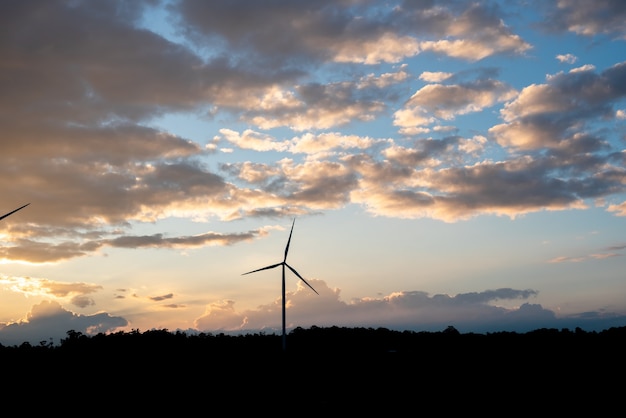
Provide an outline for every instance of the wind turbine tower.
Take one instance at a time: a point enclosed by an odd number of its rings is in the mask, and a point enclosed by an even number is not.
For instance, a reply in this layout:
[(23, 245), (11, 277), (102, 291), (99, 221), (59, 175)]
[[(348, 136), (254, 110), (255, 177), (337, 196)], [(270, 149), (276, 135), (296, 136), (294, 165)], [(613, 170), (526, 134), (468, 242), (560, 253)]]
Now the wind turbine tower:
[(319, 294), (296, 270), (287, 263), (287, 258), (294, 225), (295, 225), (295, 218), (294, 218), (284, 254), (283, 261), (278, 263), (241, 274), (244, 275), (281, 266), (282, 266), (282, 347), (284, 352), (286, 349), (286, 320), (285, 279), (285, 268), (289, 269), (311, 289), (317, 294)]

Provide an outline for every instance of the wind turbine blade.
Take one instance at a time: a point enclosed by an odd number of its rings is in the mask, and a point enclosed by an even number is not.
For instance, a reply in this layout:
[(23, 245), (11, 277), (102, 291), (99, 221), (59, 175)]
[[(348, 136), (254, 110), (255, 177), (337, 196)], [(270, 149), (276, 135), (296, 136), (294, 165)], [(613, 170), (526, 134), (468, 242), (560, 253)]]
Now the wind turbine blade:
[(273, 265), (272, 265), (261, 268), (251, 271), (241, 274), (244, 275), (260, 271), (274, 268), (284, 263), (278, 263)]
[(293, 228), (295, 224), (295, 218), (294, 218), (291, 229), (287, 244), (285, 249), (284, 258), (284, 262), (286, 261), (290, 243), (293, 230)]
[(6, 214), (1, 216), (0, 219), (0, 220), (3, 219), (8, 216), (29, 205), (31, 203), (28, 203)]
[(296, 270), (286, 263), (283, 264), (286, 266), (298, 277), (310, 288), (317, 294), (319, 295), (319, 293), (302, 277)]

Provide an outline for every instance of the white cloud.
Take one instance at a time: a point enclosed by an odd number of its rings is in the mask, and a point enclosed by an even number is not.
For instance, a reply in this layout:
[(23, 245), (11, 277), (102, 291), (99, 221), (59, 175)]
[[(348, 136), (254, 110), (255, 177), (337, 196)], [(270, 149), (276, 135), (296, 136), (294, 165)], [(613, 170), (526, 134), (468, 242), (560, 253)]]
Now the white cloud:
[(556, 59), (562, 63), (572, 64), (576, 62), (577, 61), (577, 57), (571, 54), (560, 54), (556, 56)]
[(418, 78), (422, 80), (431, 83), (439, 83), (449, 78), (453, 75), (453, 73), (443, 72), (431, 72), (425, 71), (427, 72), (422, 72)]

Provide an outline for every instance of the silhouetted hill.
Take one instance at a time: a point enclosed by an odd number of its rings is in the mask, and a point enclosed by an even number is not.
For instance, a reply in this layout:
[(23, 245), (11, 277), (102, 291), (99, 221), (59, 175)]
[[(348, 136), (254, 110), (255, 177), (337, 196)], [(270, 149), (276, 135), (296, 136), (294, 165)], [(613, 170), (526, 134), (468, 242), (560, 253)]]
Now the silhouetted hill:
[[(0, 357), (5, 365), (13, 365), (3, 379), (20, 388), (37, 386), (68, 388), (75, 403), (96, 396), (133, 396), (135, 407), (144, 412), (191, 414), (198, 403), (215, 406), (225, 402), (235, 411), (245, 412), (256, 405), (256, 412), (270, 412), (284, 404), (313, 413), (346, 411), (390, 414), (412, 408), (423, 412), (433, 403), (447, 411), (483, 412), (501, 408), (536, 414), (575, 412), (595, 416), (622, 397), (621, 379), (625, 368), (626, 326), (593, 333), (577, 330), (540, 329), (526, 333), (504, 332), (485, 334), (461, 334), (451, 326), (440, 332), (402, 332), (379, 328), (314, 327), (308, 329), (296, 328), (287, 335), (287, 350), (282, 350), (282, 336), (273, 334), (226, 335), (201, 333), (193, 335), (165, 330), (137, 331), (89, 336), (73, 331), (58, 345), (0, 347)], [(97, 407), (111, 412), (109, 400)]]

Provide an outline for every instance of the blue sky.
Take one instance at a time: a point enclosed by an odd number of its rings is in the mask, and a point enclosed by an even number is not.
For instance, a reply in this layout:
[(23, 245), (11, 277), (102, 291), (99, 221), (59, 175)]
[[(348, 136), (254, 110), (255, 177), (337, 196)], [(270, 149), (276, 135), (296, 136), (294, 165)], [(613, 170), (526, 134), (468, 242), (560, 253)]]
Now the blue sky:
[(451, 325), (463, 332), (525, 331), (546, 327), (597, 330), (626, 325), (626, 178), (624, 145), (626, 137), (626, 9), (621, 1), (379, 2), (355, 1), (166, 1), (46, 1), (4, 2), (0, 5), (2, 114), (0, 169), (1, 214), (31, 204), (0, 221), (0, 345), (59, 340), (70, 330), (87, 333), (158, 329), (212, 332), (281, 332), (281, 269), (241, 274), (282, 260), (291, 226), (295, 222), (287, 260), (319, 294), (287, 271), (287, 327), (353, 326), (436, 332)]

